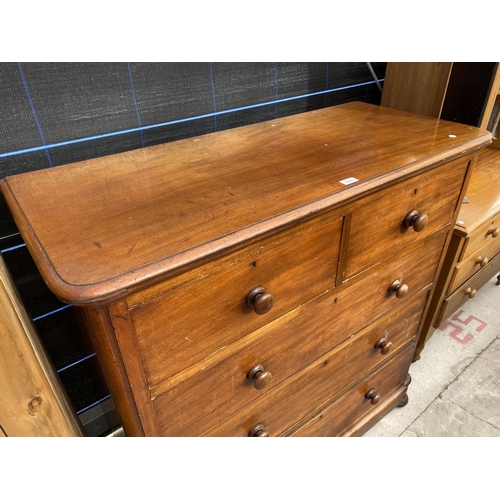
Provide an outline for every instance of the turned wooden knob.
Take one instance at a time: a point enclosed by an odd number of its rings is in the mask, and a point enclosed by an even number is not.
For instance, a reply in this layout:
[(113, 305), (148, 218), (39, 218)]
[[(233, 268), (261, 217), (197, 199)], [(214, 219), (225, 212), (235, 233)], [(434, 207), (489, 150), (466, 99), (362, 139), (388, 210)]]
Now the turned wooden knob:
[(380, 400), (380, 395), (376, 393), (376, 391), (375, 389), (371, 389), (366, 393), (365, 398), (370, 400), (371, 404), (374, 405), (378, 404)]
[(248, 293), (246, 302), (248, 306), (254, 310), (257, 314), (261, 315), (265, 314), (271, 310), (274, 304), (274, 298), (271, 294), (267, 293), (264, 288), (259, 286), (260, 287), (255, 287)]
[(391, 294), (395, 294), (397, 298), (401, 298), (405, 296), (407, 294), (408, 290), (408, 285), (402, 283), (398, 280), (396, 280), (390, 285), (389, 292)]
[(471, 289), (469, 286), (464, 293), (464, 294), (469, 296), (469, 298), (474, 298), (477, 292), (477, 290), (475, 289)]
[(249, 437), (270, 437), (269, 433), (266, 432), (263, 424), (256, 424), (249, 433)]
[(405, 218), (404, 223), (407, 228), (413, 227), (415, 232), (420, 232), (425, 229), (428, 223), (429, 218), (428, 218), (427, 214), (419, 214), (417, 210), (412, 210), (407, 214)]
[(393, 346), (392, 342), (388, 342), (386, 338), (382, 338), (375, 343), (375, 348), (380, 349), (382, 355), (386, 355), (387, 354), (392, 350)]
[(494, 238), (498, 237), (500, 233), (500, 228), (497, 228), (499, 227), (494, 228), (493, 227), (488, 230), (487, 235), (491, 235)]
[(479, 265), (480, 265), (481, 268), (485, 267), (488, 263), (488, 259), (487, 257), (483, 257), (479, 256), (476, 261), (475, 263)]
[(261, 390), (268, 386), (271, 380), (272, 376), (270, 372), (265, 371), (264, 367), (259, 364), (251, 368), (247, 375), (247, 379), (253, 381), (254, 386), (257, 390)]

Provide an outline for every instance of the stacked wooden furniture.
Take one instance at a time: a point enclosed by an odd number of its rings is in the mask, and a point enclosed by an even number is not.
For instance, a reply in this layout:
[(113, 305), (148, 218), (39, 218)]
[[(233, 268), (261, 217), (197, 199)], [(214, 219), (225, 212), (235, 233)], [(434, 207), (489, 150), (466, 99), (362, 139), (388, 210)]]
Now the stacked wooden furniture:
[(127, 435), (166, 436), (273, 436), (360, 435), (398, 404), (405, 404), (409, 370), (424, 314), (458, 213), (460, 202), (479, 150), (491, 141), (491, 134), (478, 129), (360, 103), (349, 104), (65, 166), (6, 178), (1, 189), (40, 271), (56, 296), (81, 308), (94, 340)]
[(500, 149), (488, 148), (481, 151), (466, 193), (466, 202), (462, 205), (447, 255), (430, 308), (425, 332), (416, 354), (417, 360), (425, 342), (442, 323), (451, 316), (467, 301), (474, 298), (479, 290), (498, 273), (496, 285), (500, 284), (500, 218)]
[[(451, 316), (467, 301), (474, 298), (478, 290), (491, 280), (500, 270), (500, 242), (498, 237), (500, 230), (500, 140), (493, 140), (491, 146), (481, 152), (471, 177), (471, 181), (463, 201), (452, 239), (423, 327), (414, 358), (418, 360), (426, 342), (443, 321)], [(484, 130), (494, 125), (494, 115), (498, 114), (500, 87), (500, 66), (496, 63), (388, 63), (381, 105), (430, 116), (456, 120), (462, 123), (476, 126)]]

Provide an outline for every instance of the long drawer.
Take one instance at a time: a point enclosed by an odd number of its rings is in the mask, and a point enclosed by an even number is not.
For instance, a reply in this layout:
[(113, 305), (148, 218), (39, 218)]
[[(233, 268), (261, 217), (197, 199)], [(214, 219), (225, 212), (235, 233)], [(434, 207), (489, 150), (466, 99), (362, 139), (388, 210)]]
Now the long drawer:
[[(359, 381), (380, 364), (385, 364), (386, 359), (396, 354), (399, 350), (394, 350), (385, 358), (378, 353), (371, 342), (376, 335), (370, 330), (348, 341), (317, 360), (305, 369), (291, 377), (287, 381), (268, 393), (204, 434), (208, 436), (251, 436), (254, 428), (260, 425), (266, 433), (272, 436), (279, 436), (298, 421), (304, 418), (315, 408), (329, 400), (339, 396)], [(415, 337), (409, 341), (414, 348)]]
[[(326, 400), (336, 397), (365, 376), (379, 365), (384, 363), (410, 342), (414, 347), (424, 299), (425, 291), (415, 302), (419, 310), (415, 310), (411, 316), (407, 318), (408, 306), (400, 308), (396, 314), (385, 316), (380, 320), (321, 357), (279, 385), (251, 403), (219, 425), (204, 434), (214, 436), (248, 436), (256, 425), (263, 425), (266, 432), (272, 435), (279, 435)], [(382, 354), (380, 340), (393, 343), (393, 348)]]
[[(346, 395), (325, 408), (291, 435), (296, 436), (321, 437), (335, 436), (339, 435), (354, 422), (375, 409), (378, 405), (382, 406), (386, 400), (390, 398), (393, 393), (404, 386), (413, 354), (413, 349), (407, 349), (365, 380), (360, 383), (350, 391)], [(374, 393), (375, 397), (369, 397)]]
[[(218, 424), (245, 405), (278, 386), (289, 377), (322, 355), (328, 347), (340, 344), (346, 337), (346, 331), (341, 325), (345, 311), (337, 310), (335, 301), (322, 300), (290, 313), (286, 318), (258, 331), (247, 340), (221, 354), (211, 365), (196, 367), (196, 372), (161, 394), (152, 393), (153, 403), (157, 414), (161, 416), (160, 435), (196, 435)], [(352, 356), (364, 369), (388, 358), (416, 334), (422, 312), (428, 293), (427, 287), (407, 303), (403, 303), (391, 313), (368, 328), (350, 348)], [(252, 369), (261, 366), (261, 374), (253, 379), (248, 377)]]
[[(342, 225), (342, 219), (336, 214), (326, 214), (252, 245), (227, 257), (198, 268), (178, 278), (131, 297), (128, 301), (137, 336), (137, 340), (148, 384), (153, 387), (184, 369), (211, 356), (216, 352), (293, 309), (334, 287)], [(254, 296), (253, 307), (248, 302), (249, 293), (259, 287), (263, 289), (262, 294)], [(150, 299), (158, 290), (163, 293)]]

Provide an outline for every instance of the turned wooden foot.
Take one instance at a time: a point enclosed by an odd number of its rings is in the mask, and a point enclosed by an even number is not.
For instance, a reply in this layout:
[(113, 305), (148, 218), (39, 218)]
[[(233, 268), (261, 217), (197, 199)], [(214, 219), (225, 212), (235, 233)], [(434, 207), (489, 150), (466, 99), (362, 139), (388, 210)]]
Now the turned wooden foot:
[(409, 400), (408, 394), (406, 392), (405, 394), (398, 405), (397, 406), (399, 407), (403, 407), (407, 405)]

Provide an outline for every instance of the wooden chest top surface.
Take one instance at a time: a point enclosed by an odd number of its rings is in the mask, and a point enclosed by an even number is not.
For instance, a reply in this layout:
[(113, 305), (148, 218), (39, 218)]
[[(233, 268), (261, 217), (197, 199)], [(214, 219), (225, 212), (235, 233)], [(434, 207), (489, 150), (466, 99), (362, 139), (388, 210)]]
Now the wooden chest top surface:
[[(43, 276), (54, 293), (68, 303), (87, 304), (102, 302), (163, 274), (186, 266), (198, 259), (206, 258), (346, 201), (360, 196), (440, 162), (483, 146), (491, 141), (491, 133), (463, 125), (410, 114), (364, 103), (348, 104), (166, 144), (10, 177), (1, 182), (2, 191), (18, 226)], [(341, 182), (352, 178), (357, 179), (351, 184)]]

